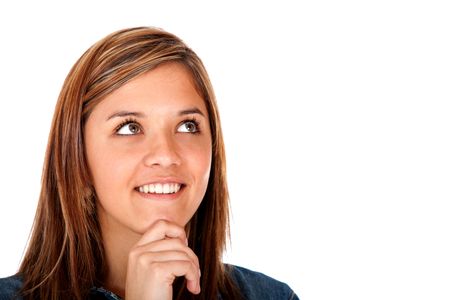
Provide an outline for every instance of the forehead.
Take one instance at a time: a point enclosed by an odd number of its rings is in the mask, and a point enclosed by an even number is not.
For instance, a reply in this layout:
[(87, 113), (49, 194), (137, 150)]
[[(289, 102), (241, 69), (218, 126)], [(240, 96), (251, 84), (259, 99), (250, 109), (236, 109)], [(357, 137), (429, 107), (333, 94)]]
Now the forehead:
[(129, 109), (143, 110), (149, 113), (168, 110), (177, 110), (188, 107), (197, 107), (205, 114), (207, 114), (206, 108), (203, 97), (199, 94), (191, 73), (186, 67), (179, 63), (166, 63), (155, 68), (131, 80), (104, 98), (93, 110), (93, 114), (107, 114), (114, 110)]

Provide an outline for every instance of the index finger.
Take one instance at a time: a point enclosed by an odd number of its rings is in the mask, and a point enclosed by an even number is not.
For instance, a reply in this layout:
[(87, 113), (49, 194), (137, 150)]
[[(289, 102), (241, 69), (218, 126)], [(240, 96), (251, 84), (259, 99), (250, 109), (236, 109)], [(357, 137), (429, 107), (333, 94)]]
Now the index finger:
[(136, 246), (141, 246), (149, 243), (167, 238), (178, 238), (183, 241), (187, 243), (187, 239), (186, 234), (184, 229), (178, 225), (172, 222), (165, 220), (158, 220), (145, 232), (141, 239), (137, 242)]

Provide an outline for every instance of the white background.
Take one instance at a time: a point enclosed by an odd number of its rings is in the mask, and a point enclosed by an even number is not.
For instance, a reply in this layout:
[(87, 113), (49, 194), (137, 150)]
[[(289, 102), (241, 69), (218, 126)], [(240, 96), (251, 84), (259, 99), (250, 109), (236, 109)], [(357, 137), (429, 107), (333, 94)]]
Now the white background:
[(126, 27), (148, 25), (161, 27), (182, 37), (203, 59), (215, 87), (222, 116), (229, 165), (229, 182), (233, 212), (232, 245), (224, 260), (259, 271), (288, 283), (303, 300), (334, 299), (450, 299), (450, 104), (450, 11), (446, 1), (328, 1), (221, 2), (173, 1), (75, 1), (71, 3), (38, 1), (4, 1), (0, 5), (0, 108), (1, 114), (0, 197), (0, 277), (10, 275), (17, 270), (29, 233), (39, 193), (42, 163), (55, 102), (64, 79), (73, 63), (90, 45), (110, 32)]

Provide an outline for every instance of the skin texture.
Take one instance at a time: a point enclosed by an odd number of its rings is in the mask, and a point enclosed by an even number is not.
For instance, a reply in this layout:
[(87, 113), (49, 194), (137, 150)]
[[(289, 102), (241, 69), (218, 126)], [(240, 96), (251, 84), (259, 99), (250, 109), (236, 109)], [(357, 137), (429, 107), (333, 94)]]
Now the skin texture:
[[(188, 289), (194, 293), (200, 292), (199, 279), (200, 275), (197, 257), (188, 246), (184, 228), (200, 205), (206, 190), (211, 166), (211, 134), (207, 111), (203, 100), (196, 90), (190, 74), (181, 64), (169, 63), (160, 66), (132, 80), (109, 95), (94, 108), (85, 126), (86, 155), (97, 197), (97, 208), (109, 270), (105, 285), (113, 291), (128, 299), (172, 299), (172, 284), (176, 276), (184, 276), (188, 282)], [(145, 184), (168, 181), (182, 183), (182, 189), (173, 196), (142, 195), (136, 188)], [(132, 116), (110, 116), (123, 111), (139, 113)], [(124, 126), (125, 121), (132, 121)]]

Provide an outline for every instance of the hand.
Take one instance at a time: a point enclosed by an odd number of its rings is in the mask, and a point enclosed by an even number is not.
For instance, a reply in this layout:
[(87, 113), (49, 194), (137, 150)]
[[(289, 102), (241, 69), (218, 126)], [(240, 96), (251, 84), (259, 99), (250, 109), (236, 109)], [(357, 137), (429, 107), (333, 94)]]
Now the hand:
[(187, 288), (191, 293), (196, 294), (200, 293), (200, 271), (198, 258), (195, 254), (188, 246), (186, 234), (183, 228), (173, 223), (161, 219), (151, 226), (129, 253), (125, 291), (125, 299), (130, 300), (138, 299), (141, 300), (151, 300), (156, 299), (161, 300), (172, 299), (173, 292), (172, 285), (176, 277), (183, 276), (187, 279)]

